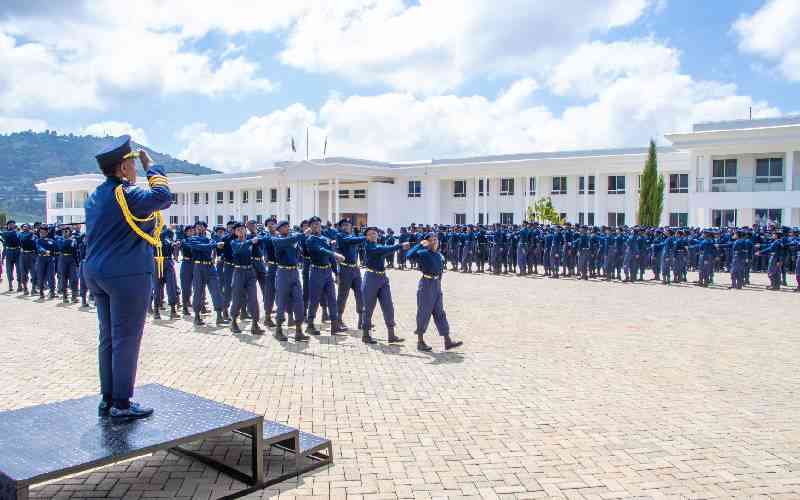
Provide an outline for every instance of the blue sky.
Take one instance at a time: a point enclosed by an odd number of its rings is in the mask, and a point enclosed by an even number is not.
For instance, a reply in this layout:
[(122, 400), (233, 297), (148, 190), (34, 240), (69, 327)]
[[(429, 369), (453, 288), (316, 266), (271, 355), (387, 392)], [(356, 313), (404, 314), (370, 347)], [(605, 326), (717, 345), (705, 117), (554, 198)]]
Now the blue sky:
[(688, 129), (694, 121), (745, 118), (751, 106), (756, 117), (800, 112), (796, 99), (800, 85), (800, 3), (795, 0), (562, 0), (556, 3), (530, 0), (342, 0), (195, 2), (190, 12), (177, 1), (141, 0), (126, 8), (126, 16), (107, 16), (119, 6), (110, 0), (68, 2), (31, 0), (0, 5), (0, 62), (7, 70), (0, 77), (0, 133), (31, 128), (100, 135), (129, 132), (152, 148), (227, 171), (254, 169), (303, 154), (289, 151), (290, 137), (304, 145), (306, 128), (311, 132), (312, 156), (320, 156), (324, 137), (329, 137), (329, 154), (392, 160), (581, 148), (639, 146), (670, 131)]

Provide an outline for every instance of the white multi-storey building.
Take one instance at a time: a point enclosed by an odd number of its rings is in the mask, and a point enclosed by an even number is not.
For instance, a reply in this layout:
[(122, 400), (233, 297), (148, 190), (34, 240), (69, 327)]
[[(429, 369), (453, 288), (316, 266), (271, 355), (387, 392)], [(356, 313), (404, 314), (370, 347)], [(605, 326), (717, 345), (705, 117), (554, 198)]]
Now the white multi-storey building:
[[(260, 170), (239, 174), (199, 175), (170, 174), (170, 183), (174, 205), (164, 213), (171, 224), (186, 224), (205, 219), (211, 226), (232, 220), (286, 218), (294, 222), (315, 215), (332, 222), (347, 216), (356, 222), (395, 228), (413, 223), (518, 223), (524, 219), (528, 206), (540, 197), (550, 196), (556, 208), (567, 220), (596, 225), (635, 224), (640, 179), (647, 157), (647, 148), (520, 154), (397, 163), (342, 158), (281, 162)], [(702, 226), (747, 225), (772, 221), (787, 225), (800, 225), (800, 173), (794, 169), (800, 161), (800, 116), (781, 118), (696, 124), (691, 132), (666, 134), (673, 147), (659, 147), (658, 155), (659, 172), (666, 178), (662, 224)], [(98, 173), (48, 179), (36, 186), (47, 193), (47, 222), (82, 222), (84, 199), (104, 178)]]

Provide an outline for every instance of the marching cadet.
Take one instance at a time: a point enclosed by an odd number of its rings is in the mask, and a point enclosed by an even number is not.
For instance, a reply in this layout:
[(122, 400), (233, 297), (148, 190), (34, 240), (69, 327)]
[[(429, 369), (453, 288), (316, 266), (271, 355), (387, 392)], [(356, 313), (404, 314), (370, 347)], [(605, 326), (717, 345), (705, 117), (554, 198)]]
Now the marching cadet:
[[(97, 413), (102, 417), (110, 416), (113, 421), (120, 422), (149, 417), (154, 411), (132, 402), (139, 352), (147, 310), (154, 269), (153, 247), (158, 247), (163, 218), (159, 211), (168, 208), (172, 202), (167, 178), (162, 167), (153, 164), (145, 151), (132, 152), (130, 142), (130, 136), (124, 135), (95, 156), (106, 179), (88, 198), (85, 205), (87, 249), (85, 266), (87, 283), (95, 298), (100, 326), (99, 365), (102, 400)], [(136, 187), (136, 157), (140, 158), (150, 189)]]
[(638, 274), (639, 254), (641, 249), (640, 240), (640, 229), (635, 227), (632, 234), (625, 239), (625, 248), (623, 264), (625, 275), (625, 282), (633, 282), (637, 281)]
[(276, 286), (277, 264), (272, 237), (273, 239), (277, 233), (275, 227), (276, 222), (273, 218), (266, 221), (266, 234), (262, 241), (262, 245), (267, 265), (267, 274), (265, 282), (266, 286), (266, 291), (264, 297), (264, 322), (266, 326), (272, 328), (276, 326), (271, 317), (275, 306), (276, 292)]
[(251, 334), (256, 336), (263, 335), (263, 331), (258, 324), (259, 320), (258, 293), (258, 283), (256, 277), (256, 272), (253, 265), (253, 249), (261, 244), (262, 238), (256, 235), (249, 235), (250, 239), (245, 239), (248, 235), (247, 228), (240, 223), (236, 223), (232, 226), (234, 237), (231, 241), (232, 259), (233, 272), (231, 294), (232, 300), (231, 313), (231, 332), (236, 333), (242, 333), (237, 321), (245, 304), (249, 311), (252, 318), (251, 329)]
[(221, 257), (223, 271), (220, 275), (220, 286), (223, 299), (223, 306), (222, 315), (225, 320), (230, 320), (229, 311), (232, 300), (232, 284), (234, 267), (233, 260), (233, 252), (231, 243), (234, 238), (233, 229), (235, 222), (229, 221), (226, 226), (226, 232), (220, 237), (214, 239), (223, 245), (217, 247), (217, 255)]
[(265, 247), (267, 238), (262, 238), (266, 233), (260, 235), (256, 220), (248, 220), (245, 226), (246, 230), (246, 239), (259, 238), (257, 242), (252, 247), (252, 264), (255, 274), (255, 278), (261, 292), (261, 296), (264, 306), (265, 316), (268, 317), (266, 305), (268, 292), (267, 277), (268, 273), (264, 257), (265, 251)]
[(78, 270), (79, 278), (79, 291), (81, 298), (81, 308), (88, 308), (89, 304), (87, 300), (88, 290), (88, 286), (86, 282), (85, 272), (86, 266), (85, 267), (86, 251), (86, 241), (85, 234), (79, 234), (77, 237), (78, 244), (77, 249), (79, 264)]
[(771, 284), (765, 287), (770, 290), (780, 290), (782, 282), (782, 267), (785, 259), (785, 255), (788, 250), (782, 238), (782, 230), (776, 227), (772, 233), (773, 239), (771, 244), (767, 245), (759, 245), (755, 255), (769, 255), (768, 274)]
[[(658, 242), (652, 244), (653, 259), (654, 263), (658, 261), (661, 272), (662, 284), (668, 285), (671, 283), (670, 278), (673, 266), (676, 238), (673, 237), (672, 229), (667, 228), (665, 231), (665, 238)], [(658, 274), (656, 274), (656, 279), (658, 278)], [(677, 272), (676, 274), (676, 282), (677, 280)]]
[(55, 239), (56, 247), (59, 254), (57, 261), (58, 272), (60, 279), (61, 292), (63, 303), (69, 303), (67, 290), (71, 291), (73, 304), (78, 302), (78, 277), (76, 256), (77, 248), (77, 241), (72, 235), (72, 229), (66, 226), (62, 231), (62, 236)]
[(518, 271), (518, 275), (521, 276), (528, 274), (528, 267), (529, 243), (531, 230), (529, 228), (528, 222), (524, 221), (521, 229), (516, 233), (517, 240), (516, 255), (516, 259)]
[[(405, 226), (400, 228), (400, 233), (398, 237), (398, 243), (402, 244), (407, 242), (410, 240), (410, 236)], [(398, 255), (398, 265), (400, 270), (406, 270), (406, 261), (405, 254), (401, 252)]]
[(216, 313), (216, 326), (226, 325), (228, 321), (223, 316), (223, 310), (224, 304), (220, 286), (219, 276), (213, 262), (212, 252), (223, 247), (224, 243), (213, 241), (205, 235), (205, 226), (198, 222), (195, 226), (195, 232), (201, 234), (185, 239), (182, 245), (190, 246), (192, 255), (192, 288), (193, 292), (192, 301), (192, 307), (194, 314), (194, 324), (200, 326), (205, 324), (201, 316), (201, 311), (204, 300), (206, 287), (210, 293), (213, 307)]
[(193, 237), (195, 233), (193, 226), (188, 226), (184, 228), (184, 239), (177, 242), (177, 245), (181, 254), (180, 278), (181, 298), (182, 310), (183, 316), (188, 316), (191, 314), (189, 310), (190, 301), (192, 296), (193, 268), (193, 264), (192, 251), (190, 246), (181, 243)]
[(577, 273), (580, 279), (585, 280), (589, 280), (589, 266), (591, 246), (586, 226), (581, 226), (578, 234), (572, 242), (572, 245), (577, 253)]
[(301, 233), (289, 233), (289, 222), (284, 220), (278, 223), (277, 228), (278, 235), (271, 239), (275, 250), (275, 256), (277, 264), (276, 281), (276, 327), (274, 335), (277, 340), (286, 341), (287, 337), (283, 335), (282, 326), (286, 317), (287, 311), (291, 309), (296, 320), (294, 324), (295, 330), (294, 340), (298, 342), (308, 341), (309, 337), (303, 334), (302, 330), (303, 306), (303, 298), (298, 271), (299, 254), (298, 249)]
[[(338, 224), (340, 233), (337, 237), (337, 250), (344, 256), (344, 260), (339, 263), (337, 306), (340, 322), (343, 321), (344, 314), (349, 294), (352, 289), (355, 300), (358, 319), (357, 330), (362, 330), (364, 306), (362, 291), (362, 275), (357, 262), (358, 250), (366, 241), (366, 237), (352, 235), (352, 223), (346, 219), (341, 219)], [(398, 255), (398, 265), (401, 270), (405, 268), (405, 256)], [(405, 228), (401, 228), (400, 241), (406, 236)], [(341, 323), (341, 327), (347, 331), (347, 326)]]
[(20, 243), (15, 220), (9, 220), (6, 224), (6, 230), (0, 232), (4, 247), (3, 255), (6, 272), (6, 278), (8, 281), (8, 292), (14, 292), (13, 283), (16, 275), (18, 293), (22, 291), (22, 284), (20, 278)]
[(55, 298), (55, 259), (54, 255), (56, 248), (56, 244), (54, 240), (49, 237), (49, 228), (46, 224), (38, 227), (39, 237), (37, 240), (37, 251), (38, 255), (37, 264), (37, 282), (40, 284), (39, 289), (39, 299), (44, 301), (45, 297), (44, 289), (46, 285), (49, 289), (49, 299)]
[(742, 289), (744, 285), (745, 274), (745, 270), (749, 263), (748, 261), (752, 248), (752, 242), (745, 237), (745, 231), (742, 229), (737, 229), (733, 240), (720, 244), (720, 248), (726, 248), (730, 250), (727, 254), (731, 255), (731, 262), (730, 266), (731, 282), (729, 289)]
[(164, 302), (164, 291), (166, 288), (167, 299), (170, 309), (170, 320), (178, 318), (177, 308), (178, 298), (177, 282), (174, 264), (174, 233), (166, 227), (161, 231), (161, 243), (163, 259), (163, 272), (160, 277), (158, 273), (153, 274), (153, 286), (154, 290), (153, 299), (153, 319), (161, 319), (160, 311)]
[(706, 287), (712, 282), (713, 276), (713, 268), (717, 255), (716, 243), (713, 238), (713, 232), (710, 228), (703, 231), (703, 239), (698, 243), (689, 247), (698, 250), (698, 264), (699, 280), (695, 283), (699, 286)]
[[(309, 303), (306, 320), (307, 324), (306, 333), (313, 335), (320, 335), (320, 331), (314, 327), (314, 320), (321, 300), (330, 305), (336, 305), (335, 285), (331, 269), (333, 260), (338, 263), (343, 262), (346, 257), (332, 250), (336, 240), (331, 240), (322, 234), (321, 227), (321, 218), (313, 217), (309, 220), (310, 226), (310, 232), (306, 239), (306, 250), (310, 260), (309, 264), (310, 268), (308, 285), (309, 291)], [(329, 315), (331, 323), (331, 336), (345, 331), (339, 320), (338, 307), (330, 307)]]
[[(395, 335), (394, 309), (389, 281), (385, 271), (385, 256), (401, 249), (406, 250), (411, 246), (408, 242), (390, 246), (378, 245), (378, 228), (371, 226), (366, 229), (365, 260), (366, 270), (363, 282), (362, 294), (364, 299), (364, 305), (365, 309), (362, 324), (362, 342), (369, 344), (375, 344), (376, 342), (369, 333), (372, 326), (372, 316), (377, 302), (379, 302), (388, 331), (388, 340), (391, 344), (404, 341)], [(412, 268), (416, 265), (412, 260)]]
[(28, 284), (29, 279), (32, 279), (35, 271), (34, 266), (36, 250), (36, 240), (29, 224), (25, 223), (21, 225), (21, 232), (19, 233), (20, 251), (20, 270), (18, 278), (22, 286), (23, 295), (29, 295)]
[(437, 235), (432, 232), (427, 234), (426, 238), (416, 245), (406, 254), (407, 258), (416, 261), (422, 274), (418, 284), (417, 297), (416, 333), (418, 337), (417, 350), (425, 352), (430, 351), (431, 347), (424, 342), (424, 335), (432, 316), (440, 336), (443, 337), (445, 350), (453, 349), (462, 345), (462, 341), (453, 341), (450, 336), (450, 330), (443, 304), (443, 296), (441, 286), (441, 280), (445, 265), (444, 257), (439, 253), (439, 241)]

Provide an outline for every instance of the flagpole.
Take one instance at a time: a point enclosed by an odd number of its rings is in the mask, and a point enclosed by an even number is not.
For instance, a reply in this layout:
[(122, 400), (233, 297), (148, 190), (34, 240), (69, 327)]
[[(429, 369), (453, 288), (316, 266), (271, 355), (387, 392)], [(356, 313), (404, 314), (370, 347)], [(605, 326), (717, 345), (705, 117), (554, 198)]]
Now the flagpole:
[(306, 155), (306, 159), (308, 162), (309, 158), (309, 129), (307, 126), (306, 143), (307, 148)]

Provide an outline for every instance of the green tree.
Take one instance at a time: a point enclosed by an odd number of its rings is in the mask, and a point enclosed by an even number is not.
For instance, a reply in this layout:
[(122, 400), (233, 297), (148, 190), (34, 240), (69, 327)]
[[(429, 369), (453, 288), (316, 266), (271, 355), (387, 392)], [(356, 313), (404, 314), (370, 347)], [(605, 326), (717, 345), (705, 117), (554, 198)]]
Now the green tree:
[(637, 216), (637, 222), (641, 225), (654, 227), (659, 225), (663, 206), (664, 189), (665, 185), (663, 176), (658, 173), (657, 166), (657, 154), (655, 142), (651, 139), (650, 144), (648, 158), (643, 173), (639, 196), (639, 206)]
[(7, 220), (7, 216), (6, 213), (2, 212), (0, 212), (0, 226), (5, 226)]
[(552, 200), (549, 196), (547, 197), (540, 197), (528, 206), (527, 215), (527, 221), (548, 222), (555, 224), (559, 224), (564, 222), (553, 205)]

